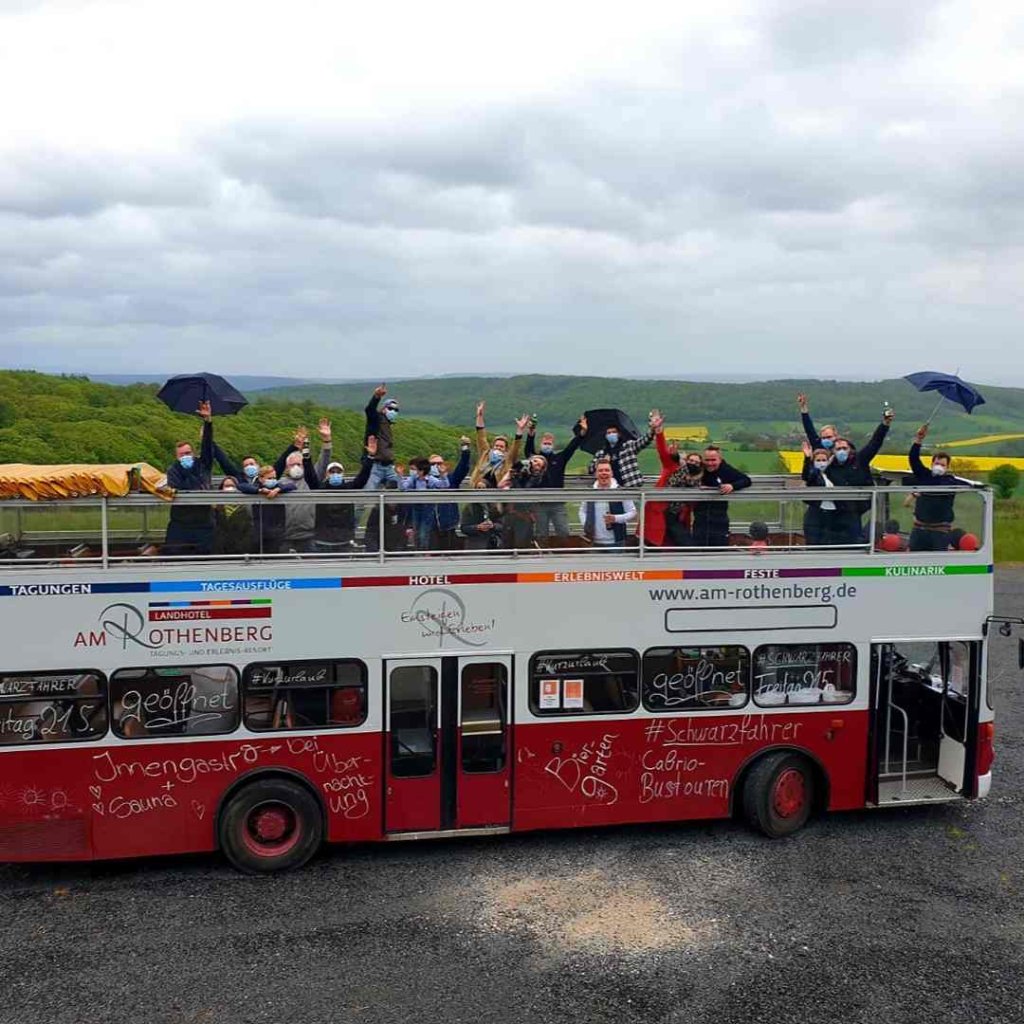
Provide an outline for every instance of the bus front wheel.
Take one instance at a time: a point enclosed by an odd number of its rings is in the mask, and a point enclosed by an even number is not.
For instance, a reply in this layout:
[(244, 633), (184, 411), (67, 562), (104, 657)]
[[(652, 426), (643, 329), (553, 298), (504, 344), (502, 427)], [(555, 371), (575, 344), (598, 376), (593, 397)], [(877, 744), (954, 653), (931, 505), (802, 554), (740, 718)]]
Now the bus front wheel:
[(814, 802), (815, 777), (812, 766), (805, 758), (789, 753), (777, 753), (765, 756), (753, 766), (743, 786), (743, 809), (748, 822), (769, 837), (778, 838), (790, 835), (800, 829), (809, 818)]
[(299, 867), (308, 861), (320, 846), (323, 835), (322, 814), (316, 799), (303, 787), (286, 779), (274, 778), (252, 782), (233, 795), (221, 816), (219, 834), (221, 848), (233, 866), (244, 873), (257, 874), (288, 870)]

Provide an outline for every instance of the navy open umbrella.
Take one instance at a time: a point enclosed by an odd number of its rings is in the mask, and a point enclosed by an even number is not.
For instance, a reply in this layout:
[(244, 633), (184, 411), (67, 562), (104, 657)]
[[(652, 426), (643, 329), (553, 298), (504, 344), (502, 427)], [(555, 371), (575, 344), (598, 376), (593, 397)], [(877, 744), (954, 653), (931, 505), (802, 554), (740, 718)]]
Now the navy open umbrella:
[(244, 396), (222, 377), (212, 373), (205, 372), (191, 375), (178, 375), (168, 379), (156, 396), (173, 411), (188, 413), (195, 413), (200, 402), (210, 401), (212, 415), (234, 415), (248, 404)]
[[(633, 421), (626, 413), (618, 409), (593, 409), (585, 411), (584, 415), (587, 420), (587, 432), (580, 444), (581, 449), (591, 454), (595, 454), (606, 447), (605, 432), (610, 427), (615, 427), (619, 432), (621, 441), (638, 438), (639, 434)], [(579, 433), (578, 424), (574, 429), (574, 433)]]
[(918, 391), (934, 391), (940, 395), (939, 401), (928, 420), (930, 423), (943, 399), (947, 399), (963, 407), (968, 414), (977, 406), (985, 402), (983, 396), (973, 387), (955, 375), (932, 371), (922, 371), (904, 376)]

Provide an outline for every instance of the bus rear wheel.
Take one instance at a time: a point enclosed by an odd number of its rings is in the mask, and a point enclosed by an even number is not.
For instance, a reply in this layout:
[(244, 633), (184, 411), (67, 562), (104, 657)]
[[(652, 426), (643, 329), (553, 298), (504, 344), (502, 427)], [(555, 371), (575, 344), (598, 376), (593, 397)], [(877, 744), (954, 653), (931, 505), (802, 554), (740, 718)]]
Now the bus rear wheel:
[(814, 803), (815, 783), (813, 768), (805, 758), (789, 753), (778, 753), (765, 756), (754, 765), (746, 779), (743, 790), (743, 809), (748, 822), (769, 837), (778, 838), (790, 835), (799, 830), (808, 820)]
[(266, 779), (250, 783), (232, 796), (220, 818), (219, 835), (221, 848), (233, 866), (244, 873), (258, 874), (289, 870), (300, 867), (312, 857), (322, 843), (323, 825), (321, 810), (314, 797), (302, 786), (284, 779)]

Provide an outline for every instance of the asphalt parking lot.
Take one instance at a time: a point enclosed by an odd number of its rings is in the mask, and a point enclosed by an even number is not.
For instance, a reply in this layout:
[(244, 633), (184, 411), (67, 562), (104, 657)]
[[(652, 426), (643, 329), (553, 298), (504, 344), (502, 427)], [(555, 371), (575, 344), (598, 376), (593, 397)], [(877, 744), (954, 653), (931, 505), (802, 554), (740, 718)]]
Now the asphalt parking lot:
[[(0, 866), (0, 1022), (468, 1022), (790, 1022), (1019, 1022), (1024, 1020), (1024, 740), (1024, 676), (1017, 671), (1015, 641), (997, 641), (990, 670), (997, 721), (997, 760), (991, 797), (977, 804), (838, 815), (816, 820), (791, 840), (771, 842), (732, 822), (589, 831), (327, 851), (300, 873), (274, 878), (242, 878), (215, 857), (71, 867)], [(997, 612), (1024, 615), (1024, 570), (997, 573)]]

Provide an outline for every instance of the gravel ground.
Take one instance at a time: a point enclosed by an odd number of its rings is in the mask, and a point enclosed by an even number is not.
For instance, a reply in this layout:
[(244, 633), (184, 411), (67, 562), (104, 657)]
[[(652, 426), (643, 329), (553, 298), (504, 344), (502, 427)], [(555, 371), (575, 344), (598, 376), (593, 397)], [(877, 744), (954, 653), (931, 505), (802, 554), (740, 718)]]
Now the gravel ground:
[[(1015, 642), (1000, 640), (992, 657), (998, 760), (992, 796), (970, 805), (829, 816), (788, 841), (769, 842), (732, 823), (631, 828), (328, 851), (301, 873), (277, 878), (245, 878), (209, 857), (81, 867), (0, 867), (0, 1022), (404, 1022), (715, 1022), (1021, 1022), (1024, 1018), (1024, 876), (1020, 811), (1024, 778), (1024, 679), (1016, 669)], [(1024, 614), (1024, 570), (997, 574), (997, 608), (1004, 614)]]

